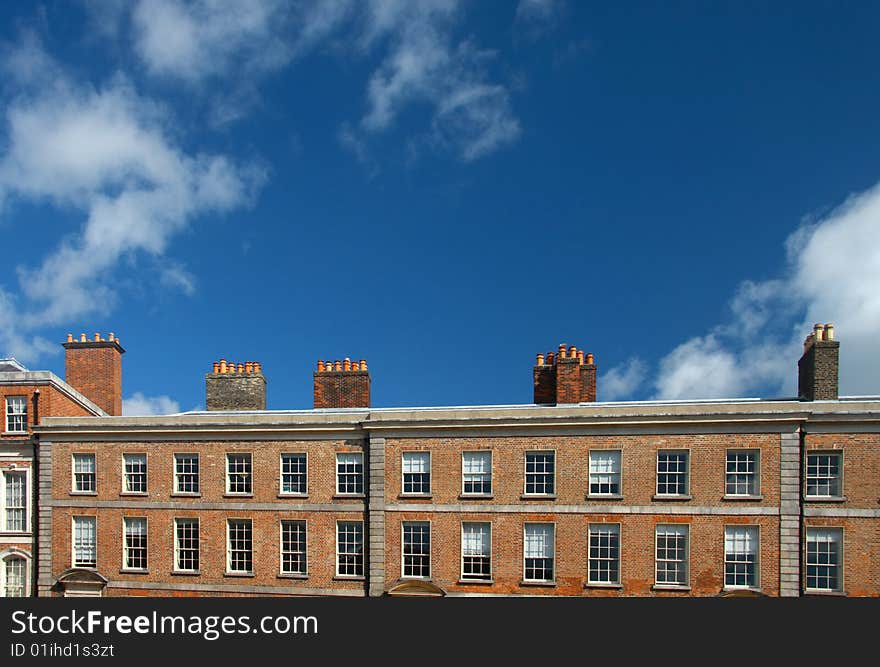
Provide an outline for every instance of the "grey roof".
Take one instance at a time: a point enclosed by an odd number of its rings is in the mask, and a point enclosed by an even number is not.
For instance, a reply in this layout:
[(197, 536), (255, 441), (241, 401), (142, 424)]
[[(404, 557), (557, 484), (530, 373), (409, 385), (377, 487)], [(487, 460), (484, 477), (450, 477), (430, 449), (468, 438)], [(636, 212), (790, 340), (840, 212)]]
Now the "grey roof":
[(14, 358), (0, 358), (0, 372), (26, 372), (28, 369), (21, 364)]

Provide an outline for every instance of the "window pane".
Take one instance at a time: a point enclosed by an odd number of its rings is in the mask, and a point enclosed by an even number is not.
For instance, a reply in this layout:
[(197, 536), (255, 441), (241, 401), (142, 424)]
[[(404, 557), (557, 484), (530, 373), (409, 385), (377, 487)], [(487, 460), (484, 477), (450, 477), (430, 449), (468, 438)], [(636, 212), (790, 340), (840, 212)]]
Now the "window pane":
[(550, 524), (524, 524), (524, 579), (535, 581), (552, 581), (553, 577), (554, 545), (554, 526)]
[(595, 495), (620, 495), (621, 451), (589, 451), (589, 493)]
[(730, 495), (758, 495), (757, 462), (758, 453), (754, 451), (728, 451), (726, 463), (726, 485), (725, 494)]
[(655, 581), (657, 584), (676, 585), (685, 586), (688, 582), (688, 527), (681, 525), (657, 525), (656, 530)]
[(757, 587), (758, 528), (753, 526), (730, 526), (725, 528), (725, 586), (732, 587)]
[(842, 589), (841, 580), (841, 558), (842, 530), (835, 528), (808, 528), (806, 544), (806, 587), (811, 590), (830, 591), (838, 591)]
[(306, 575), (306, 523), (302, 521), (281, 521), (281, 572), (291, 574)]
[(303, 452), (302, 454), (283, 454), (281, 458), (281, 465), (282, 469), (281, 480), (281, 492), (295, 494), (307, 494), (307, 471), (306, 456)]
[(227, 493), (252, 493), (252, 481), (251, 454), (227, 454)]
[(147, 522), (146, 518), (124, 518), (124, 559), (125, 567), (131, 569), (147, 569)]
[(463, 452), (462, 457), (463, 487), (463, 494), (480, 494), (487, 495), (492, 493), (491, 475), (492, 465), (492, 452)]
[(199, 459), (198, 454), (175, 454), (175, 489), (177, 493), (199, 493)]
[(74, 517), (73, 521), (74, 533), (73, 539), (74, 555), (74, 566), (81, 567), (96, 567), (96, 517)]
[(124, 488), (125, 492), (134, 493), (145, 493), (147, 490), (147, 473), (146, 469), (147, 463), (145, 454), (126, 454), (123, 456), (124, 462)]
[(25, 593), (25, 578), (26, 564), (24, 559), (19, 557), (11, 557), (6, 559), (4, 563), (5, 575), (5, 589), (3, 592), (4, 597), (24, 597)]
[(430, 454), (426, 452), (403, 452), (402, 457), (403, 485), (403, 493), (410, 494), (426, 494), (430, 493)]
[(199, 567), (199, 519), (175, 519), (175, 548), (176, 554), (175, 561), (176, 571), (197, 571)]
[(589, 565), (588, 582), (593, 583), (603, 583), (614, 584), (619, 583), (619, 561), (620, 557), (619, 526), (615, 524), (591, 524), (589, 530)]
[(5, 472), (5, 531), (22, 532), (27, 531), (26, 518), (26, 472)]
[(688, 457), (687, 452), (666, 452), (660, 451), (657, 456), (657, 495), (686, 495), (688, 487), (687, 471)]
[(245, 572), (249, 573), (253, 571), (252, 534), (252, 525), (249, 519), (231, 519), (227, 521), (228, 543), (228, 569), (232, 572)]
[(95, 458), (95, 454), (73, 454), (74, 481), (73, 490), (80, 492), (94, 492), (96, 489)]
[(363, 494), (363, 455), (360, 453), (337, 453), (337, 494)]
[(430, 525), (426, 522), (404, 522), (402, 526), (402, 543), (403, 577), (430, 577)]
[(363, 522), (337, 522), (337, 574), (343, 576), (363, 576), (364, 572), (363, 539)]
[(530, 452), (525, 454), (525, 494), (554, 494), (554, 474), (555, 452)]

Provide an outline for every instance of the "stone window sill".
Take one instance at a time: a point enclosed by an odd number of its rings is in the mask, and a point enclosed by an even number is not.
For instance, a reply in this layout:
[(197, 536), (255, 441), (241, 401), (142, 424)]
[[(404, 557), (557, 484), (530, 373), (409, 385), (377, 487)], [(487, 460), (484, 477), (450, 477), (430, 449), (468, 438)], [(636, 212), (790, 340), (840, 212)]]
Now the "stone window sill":
[(174, 570), (169, 573), (173, 576), (200, 576), (201, 574), (200, 570), (186, 571), (178, 571)]
[(844, 503), (848, 501), (847, 497), (843, 496), (831, 496), (827, 497), (815, 496), (805, 496), (804, 499), (805, 502), (816, 503)]
[(660, 501), (673, 502), (678, 501), (680, 502), (693, 500), (691, 494), (674, 495), (670, 495), (656, 494), (652, 496), (652, 501)]
[(120, 492), (119, 497), (148, 497), (148, 492)]
[(588, 494), (586, 497), (587, 500), (622, 500), (624, 495), (620, 494)]
[(490, 500), (494, 498), (494, 494), (460, 494), (457, 499), (464, 500)]
[(722, 500), (727, 501), (763, 501), (763, 495), (729, 495), (725, 494), (722, 498)]
[(255, 494), (251, 493), (224, 493), (222, 497), (225, 498), (253, 498)]
[(350, 500), (351, 499), (364, 499), (366, 496), (362, 493), (358, 494), (335, 494), (331, 497), (334, 499)]
[(131, 569), (123, 568), (118, 571), (122, 574), (148, 575), (150, 573), (148, 569)]
[(360, 575), (361, 576), (355, 575), (335, 575), (332, 579), (336, 581), (365, 581), (367, 577)]
[(276, 578), (283, 579), (306, 580), (310, 577), (308, 574), (292, 573), (279, 573)]
[(398, 495), (398, 499), (411, 500), (419, 500), (417, 499), (428, 500), (433, 498), (432, 494), (408, 494), (402, 493)]
[(459, 579), (456, 583), (460, 585), (494, 585), (494, 579), (466, 579), (462, 578), (464, 579)]
[(687, 592), (692, 591), (690, 586), (660, 584), (655, 584), (650, 588), (655, 591)]
[(230, 572), (228, 571), (224, 573), (224, 577), (237, 578), (251, 578), (255, 577), (255, 572)]
[(170, 497), (175, 498), (175, 497), (184, 498), (199, 498), (203, 495), (199, 492), (176, 492), (171, 494), (170, 493)]
[(308, 499), (309, 496), (306, 492), (305, 494), (301, 493), (286, 493), (282, 492), (277, 494), (277, 498), (282, 499), (302, 499), (300, 500)]
[(72, 491), (71, 490), (70, 495), (75, 496), (98, 496), (97, 491)]
[(520, 497), (521, 500), (556, 500), (558, 495), (554, 494), (522, 494)]
[(806, 589), (803, 594), (806, 596), (841, 597), (846, 597), (847, 595), (846, 591), (826, 591)]
[(520, 586), (539, 587), (556, 587), (556, 583), (555, 579), (550, 581), (538, 581), (522, 580), (519, 582)]
[(619, 583), (589, 583), (584, 584), (584, 589), (602, 589), (621, 590), (623, 589), (623, 585)]

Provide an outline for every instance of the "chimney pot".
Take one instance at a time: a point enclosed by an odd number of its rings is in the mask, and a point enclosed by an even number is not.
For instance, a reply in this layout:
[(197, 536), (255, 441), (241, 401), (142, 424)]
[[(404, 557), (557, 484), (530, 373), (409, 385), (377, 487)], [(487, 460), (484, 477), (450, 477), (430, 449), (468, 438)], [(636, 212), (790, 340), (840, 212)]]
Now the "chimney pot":
[(225, 358), (221, 358), (220, 362), (219, 363), (219, 372), (222, 373), (226, 373), (227, 371), (227, 361)]
[(363, 371), (367, 371), (367, 363), (365, 359), (361, 359), (360, 362), (360, 370)]
[(824, 339), (827, 341), (834, 341), (834, 327), (833, 323), (826, 323), (824, 329)]
[(823, 340), (823, 332), (824, 326), (820, 323), (816, 323), (814, 326), (814, 341), (819, 342)]
[(544, 355), (540, 353), (538, 353), (536, 359), (536, 365), (540, 366), (544, 365)]
[(349, 358), (345, 358), (343, 362), (343, 370), (346, 371), (351, 371), (351, 362)]
[(110, 332), (108, 336), (108, 340), (112, 342), (113, 341), (115, 340), (115, 334), (112, 332)]
[(73, 335), (70, 333), (68, 333), (67, 336), (67, 342), (73, 342)]
[(245, 365), (242, 363), (238, 363), (237, 367), (238, 373), (244, 373), (245, 371)]
[(85, 333), (81, 333), (80, 340), (80, 342), (85, 342), (87, 341)]
[(259, 362), (254, 362), (254, 366), (256, 374), (257, 373), (261, 373), (261, 363)]
[(579, 365), (583, 365), (584, 363), (584, 351), (582, 350), (578, 350), (577, 353), (577, 357)]
[(338, 372), (342, 371), (342, 366), (340, 360), (335, 360), (334, 365), (334, 370)]
[(101, 340), (101, 334), (96, 332), (94, 335), (94, 341), (96, 342), (100, 342)]
[(319, 359), (317, 362), (317, 371), (319, 372), (323, 372), (324, 370), (324, 361)]
[(594, 364), (594, 356), (591, 352), (586, 355), (586, 362), (589, 366), (590, 365)]

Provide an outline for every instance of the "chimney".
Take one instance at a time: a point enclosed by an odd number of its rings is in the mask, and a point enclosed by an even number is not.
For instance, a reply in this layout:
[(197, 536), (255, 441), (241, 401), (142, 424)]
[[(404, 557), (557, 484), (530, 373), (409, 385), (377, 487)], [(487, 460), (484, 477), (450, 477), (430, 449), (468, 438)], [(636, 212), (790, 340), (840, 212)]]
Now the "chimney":
[(836, 400), (838, 396), (839, 343), (834, 337), (834, 326), (831, 322), (826, 324), (816, 324), (804, 343), (804, 352), (798, 363), (798, 394), (800, 399), (808, 401), (821, 400)]
[(594, 402), (596, 398), (596, 367), (592, 353), (586, 353), (575, 346), (568, 347), (564, 344), (560, 344), (556, 353), (538, 354), (534, 371), (534, 404), (574, 404), (584, 402)]
[(111, 332), (105, 340), (99, 333), (95, 333), (92, 340), (88, 340), (84, 332), (77, 341), (72, 334), (67, 334), (67, 340), (63, 345), (65, 349), (65, 368), (66, 382), (104, 410), (108, 415), (122, 415), (122, 355), (125, 351), (121, 346), (118, 338)]
[(318, 360), (317, 369), (314, 373), (314, 408), (339, 408), (370, 407), (370, 376), (365, 360), (353, 361), (347, 358), (343, 362)]
[(213, 363), (213, 372), (206, 374), (206, 407), (208, 411), (231, 411), (266, 410), (266, 380), (262, 373), (261, 364), (257, 362), (235, 363), (222, 359)]

